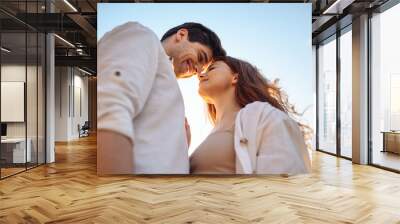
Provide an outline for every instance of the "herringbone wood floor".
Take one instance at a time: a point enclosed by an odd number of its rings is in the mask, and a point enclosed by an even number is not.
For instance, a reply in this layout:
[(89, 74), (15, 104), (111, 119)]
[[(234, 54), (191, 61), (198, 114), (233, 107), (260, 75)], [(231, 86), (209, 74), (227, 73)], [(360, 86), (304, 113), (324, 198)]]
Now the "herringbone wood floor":
[(96, 139), (91, 137), (67, 144), (56, 144), (56, 163), (40, 167), (7, 179), (0, 181), (0, 223), (173, 223), (374, 223), (400, 223), (400, 175), (367, 166), (352, 165), (350, 161), (340, 159), (320, 153), (313, 153), (313, 171), (311, 175), (289, 177), (269, 176), (248, 177), (204, 176), (179, 177), (175, 176), (132, 176), (96, 177)]

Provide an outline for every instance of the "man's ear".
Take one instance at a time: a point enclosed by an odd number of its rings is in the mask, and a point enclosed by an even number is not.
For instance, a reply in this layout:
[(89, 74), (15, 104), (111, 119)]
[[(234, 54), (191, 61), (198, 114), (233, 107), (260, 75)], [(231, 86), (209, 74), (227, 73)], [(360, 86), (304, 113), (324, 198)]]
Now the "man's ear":
[(180, 29), (179, 29), (175, 35), (175, 38), (177, 42), (179, 42), (188, 38), (188, 30), (184, 28)]
[(238, 74), (234, 74), (232, 78), (232, 85), (236, 85), (238, 81)]

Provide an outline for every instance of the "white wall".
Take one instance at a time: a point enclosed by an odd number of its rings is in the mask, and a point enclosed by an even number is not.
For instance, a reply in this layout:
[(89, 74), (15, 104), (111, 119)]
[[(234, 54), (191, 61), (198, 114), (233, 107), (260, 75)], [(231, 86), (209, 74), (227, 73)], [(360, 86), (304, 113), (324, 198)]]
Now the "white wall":
[(80, 71), (75, 68), (69, 67), (56, 67), (55, 98), (55, 141), (68, 141), (76, 139), (79, 137), (78, 124), (82, 126), (88, 119), (88, 78), (84, 76)]
[(72, 126), (73, 127), (72, 131), (72, 135), (76, 137), (79, 135), (77, 125), (78, 127), (78, 123), (81, 127), (83, 125), (85, 121), (88, 121), (88, 78), (86, 77), (81, 76), (81, 72), (77, 76), (75, 72), (74, 79), (74, 87), (75, 85), (74, 92), (75, 105), (74, 107), (75, 113), (73, 113)]
[(69, 129), (68, 121), (69, 113), (68, 108), (70, 107), (68, 102), (69, 98), (68, 94), (69, 90), (70, 79), (69, 70), (67, 67), (56, 67), (55, 70), (55, 137), (55, 141), (67, 141), (69, 137), (68, 135)]

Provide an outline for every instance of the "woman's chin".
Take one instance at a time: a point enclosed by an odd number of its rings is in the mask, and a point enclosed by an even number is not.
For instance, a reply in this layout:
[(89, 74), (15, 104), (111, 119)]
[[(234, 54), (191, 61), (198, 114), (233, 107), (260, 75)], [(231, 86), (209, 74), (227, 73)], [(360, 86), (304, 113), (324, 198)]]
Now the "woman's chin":
[(209, 104), (213, 104), (212, 101), (211, 97), (210, 97), (206, 94), (202, 92), (200, 92), (200, 89), (198, 92), (200, 96), (203, 100), (205, 103)]
[(211, 99), (210, 98), (202, 97), (203, 101), (207, 104), (213, 104)]
[(199, 88), (198, 93), (203, 99), (207, 98), (207, 94), (201, 89), (200, 90)]

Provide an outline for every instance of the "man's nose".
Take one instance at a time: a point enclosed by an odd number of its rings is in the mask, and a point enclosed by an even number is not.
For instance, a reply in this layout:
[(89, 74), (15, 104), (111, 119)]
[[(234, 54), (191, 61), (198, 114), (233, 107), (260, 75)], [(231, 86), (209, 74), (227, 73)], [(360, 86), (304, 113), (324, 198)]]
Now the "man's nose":
[(202, 66), (200, 64), (196, 64), (194, 67), (196, 75), (197, 74), (203, 73), (202, 72)]

